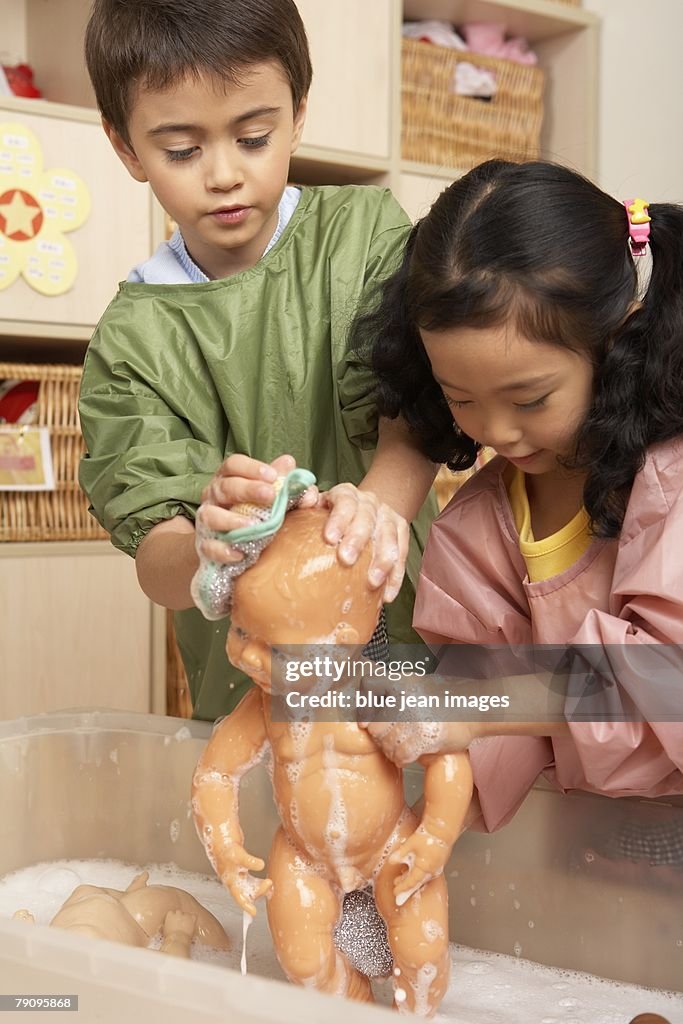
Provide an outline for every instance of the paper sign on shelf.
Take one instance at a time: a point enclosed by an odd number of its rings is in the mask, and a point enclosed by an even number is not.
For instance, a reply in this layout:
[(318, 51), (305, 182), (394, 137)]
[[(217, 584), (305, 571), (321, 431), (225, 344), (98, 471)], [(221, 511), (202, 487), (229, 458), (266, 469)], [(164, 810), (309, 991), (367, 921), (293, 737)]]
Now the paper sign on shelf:
[(0, 491), (8, 490), (29, 491), (50, 491), (55, 489), (54, 475), (48, 427), (12, 425), (1, 425), (0, 430)]

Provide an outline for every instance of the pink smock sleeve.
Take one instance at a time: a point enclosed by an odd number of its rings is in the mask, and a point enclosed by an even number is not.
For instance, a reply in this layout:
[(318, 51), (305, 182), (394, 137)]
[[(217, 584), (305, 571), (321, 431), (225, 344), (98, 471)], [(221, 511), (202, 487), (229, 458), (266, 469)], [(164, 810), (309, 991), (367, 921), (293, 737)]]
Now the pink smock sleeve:
[(570, 642), (583, 660), (595, 660), (594, 671), (613, 693), (612, 704), (618, 716), (621, 705), (624, 721), (570, 722), (570, 737), (554, 741), (557, 781), (567, 789), (577, 784), (577, 770), (591, 790), (614, 796), (638, 795), (650, 797), (683, 793), (683, 568), (683, 454), (678, 446), (668, 445), (655, 450), (636, 479), (619, 541), (609, 610), (591, 609)]
[[(463, 487), (433, 525), (426, 548), (417, 591), (413, 625), (433, 650), (448, 644), (522, 645), (531, 643), (532, 634), (527, 601), (522, 583), (525, 567), (514, 540), (505, 526), (500, 478), (503, 461), (498, 459), (487, 465)], [(539, 775), (554, 761), (550, 738), (517, 736), (478, 740), (470, 748), (470, 761), (482, 811), (483, 827), (489, 832), (501, 827), (514, 815)]]

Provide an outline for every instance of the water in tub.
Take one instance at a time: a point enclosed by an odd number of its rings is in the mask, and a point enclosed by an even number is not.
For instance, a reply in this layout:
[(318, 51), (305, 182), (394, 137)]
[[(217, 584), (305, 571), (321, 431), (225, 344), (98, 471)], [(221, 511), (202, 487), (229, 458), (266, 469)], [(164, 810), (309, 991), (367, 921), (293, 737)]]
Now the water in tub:
[[(508, 956), (451, 945), (452, 968), (451, 986), (434, 1021), (452, 1024), (627, 1024), (638, 1013), (650, 1012), (662, 1014), (671, 1024), (683, 1024), (683, 993), (663, 992), (612, 982), (587, 975), (543, 967), (514, 955)], [(70, 861), (36, 864), (0, 878), (0, 917), (11, 918), (18, 909), (28, 909), (38, 924), (47, 924), (76, 886), (84, 883), (124, 890), (136, 874), (145, 869), (150, 873), (149, 883), (174, 886), (186, 890), (219, 919), (231, 940), (231, 951), (224, 952), (193, 945), (192, 957), (238, 971), (243, 957), (243, 917), (217, 879), (183, 871), (172, 865), (130, 865), (112, 861)], [(247, 939), (246, 961), (248, 972), (272, 978), (284, 978), (273, 952), (262, 902)], [(378, 992), (380, 1002), (390, 1001), (390, 987), (384, 984)]]

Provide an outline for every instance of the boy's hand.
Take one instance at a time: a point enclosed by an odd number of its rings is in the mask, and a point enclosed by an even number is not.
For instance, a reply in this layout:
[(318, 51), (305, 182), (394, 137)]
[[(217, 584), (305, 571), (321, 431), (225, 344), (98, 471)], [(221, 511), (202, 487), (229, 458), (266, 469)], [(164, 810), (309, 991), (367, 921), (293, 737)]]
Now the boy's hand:
[[(203, 492), (197, 515), (197, 525), (208, 531), (224, 533), (244, 526), (254, 521), (232, 510), (233, 506), (245, 503), (268, 507), (274, 502), (276, 494), (273, 484), (276, 479), (297, 467), (293, 456), (281, 455), (269, 464), (241, 454), (234, 454), (225, 460)], [(208, 537), (201, 541), (201, 554), (209, 560), (226, 564), (242, 560), (243, 554), (220, 541)], [(316, 504), (318, 497), (317, 487), (310, 487), (301, 498), (300, 507), (311, 507)]]
[(368, 574), (369, 583), (373, 588), (384, 587), (383, 599), (388, 603), (394, 600), (400, 589), (404, 574), (409, 542), (409, 529), (407, 521), (389, 506), (380, 502), (376, 494), (370, 491), (360, 490), (350, 483), (341, 483), (321, 495), (317, 504), (331, 510), (324, 532), (324, 538), (328, 543), (338, 545), (338, 557), (343, 564), (350, 565), (354, 564), (363, 548), (373, 539), (374, 551)]

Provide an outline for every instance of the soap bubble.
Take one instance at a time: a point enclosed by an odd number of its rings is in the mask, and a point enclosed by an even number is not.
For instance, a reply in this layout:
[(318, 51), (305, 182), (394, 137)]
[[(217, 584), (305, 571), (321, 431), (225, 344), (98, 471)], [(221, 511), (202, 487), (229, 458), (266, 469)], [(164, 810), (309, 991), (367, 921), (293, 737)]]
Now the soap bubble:
[(41, 892), (58, 895), (64, 895), (68, 894), (82, 882), (77, 873), (67, 868), (51, 868), (44, 872), (40, 877), (38, 881), (38, 888)]

